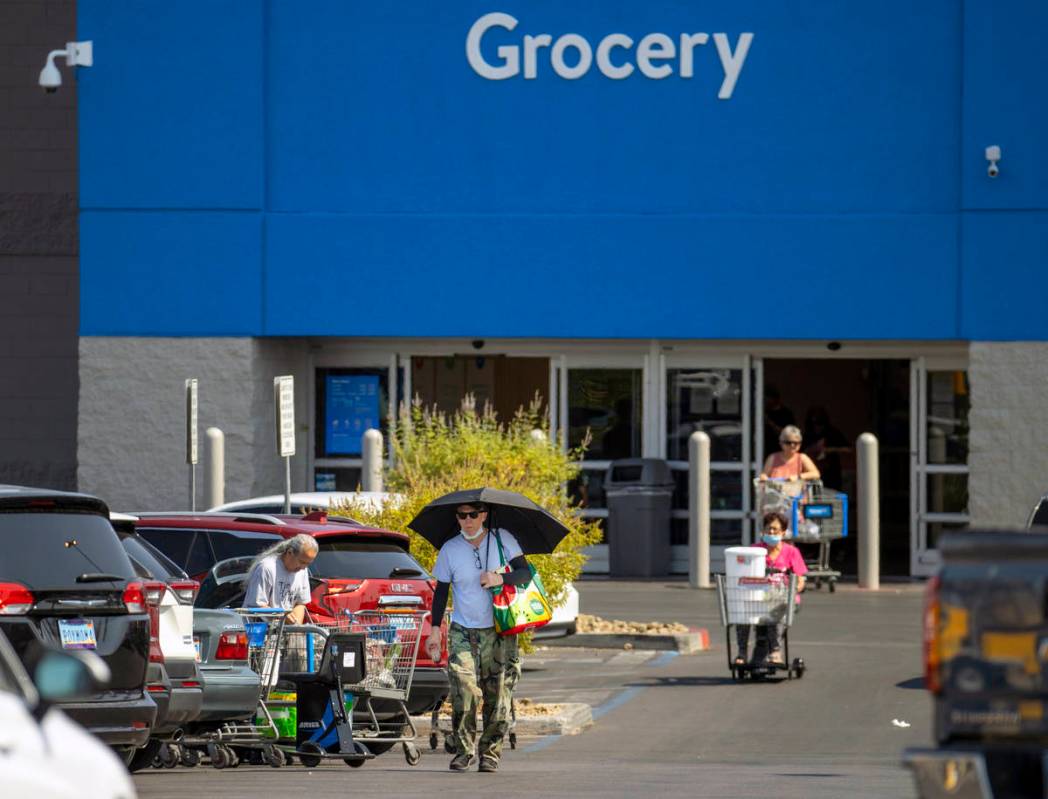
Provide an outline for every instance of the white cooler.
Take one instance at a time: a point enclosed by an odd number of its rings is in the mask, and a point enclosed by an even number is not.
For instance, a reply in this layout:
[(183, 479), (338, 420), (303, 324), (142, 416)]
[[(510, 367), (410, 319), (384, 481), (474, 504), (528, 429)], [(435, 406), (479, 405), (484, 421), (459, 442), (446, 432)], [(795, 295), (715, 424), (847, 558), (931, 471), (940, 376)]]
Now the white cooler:
[(767, 593), (763, 588), (740, 585), (739, 578), (744, 577), (762, 578), (766, 576), (766, 560), (767, 550), (762, 547), (730, 547), (724, 551), (726, 571), (725, 587), (727, 603), (728, 624), (758, 624), (761, 618), (760, 604), (767, 599)]

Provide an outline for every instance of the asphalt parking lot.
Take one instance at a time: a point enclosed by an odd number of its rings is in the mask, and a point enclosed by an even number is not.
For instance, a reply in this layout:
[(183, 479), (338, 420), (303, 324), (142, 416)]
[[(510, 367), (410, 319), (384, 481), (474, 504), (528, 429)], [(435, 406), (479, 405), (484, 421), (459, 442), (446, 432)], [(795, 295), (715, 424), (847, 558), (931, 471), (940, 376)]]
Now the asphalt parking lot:
[(746, 685), (733, 683), (728, 674), (714, 594), (689, 590), (684, 583), (581, 582), (582, 610), (611, 618), (676, 621), (710, 627), (713, 650), (690, 656), (635, 651), (542, 648), (527, 658), (518, 696), (546, 702), (584, 701), (592, 706), (595, 725), (580, 736), (521, 738), (516, 751), (506, 751), (499, 774), (451, 774), (443, 751), (428, 752), (414, 769), (395, 750), (352, 771), (337, 761), (310, 770), (297, 765), (279, 770), (244, 766), (224, 772), (205, 767), (143, 772), (134, 778), (142, 797), (181, 799), (188, 795), (259, 796), (307, 790), (310, 796), (333, 797), (360, 790), (420, 797), (448, 790), (512, 789), (553, 796), (634, 796), (653, 793), (718, 797), (769, 795), (784, 797), (837, 797), (860, 790), (864, 796), (913, 797), (909, 776), (898, 763), (902, 748), (930, 742), (930, 703), (920, 688), (920, 585), (889, 586), (875, 595), (843, 585), (835, 595), (809, 593), (790, 640), (793, 653), (805, 657), (810, 671), (799, 681)]

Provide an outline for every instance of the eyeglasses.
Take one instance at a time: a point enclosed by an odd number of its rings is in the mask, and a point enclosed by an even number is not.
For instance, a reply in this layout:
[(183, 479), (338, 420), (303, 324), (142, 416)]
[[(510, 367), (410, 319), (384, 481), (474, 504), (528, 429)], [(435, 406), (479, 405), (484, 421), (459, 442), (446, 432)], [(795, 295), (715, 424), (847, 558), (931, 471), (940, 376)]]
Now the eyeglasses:
[(485, 511), (472, 511), (470, 512), (456, 512), (456, 515), (459, 520), (463, 520), (467, 518), (476, 519)]
[(783, 528), (776, 526), (765, 526), (762, 531), (772, 534), (780, 534), (784, 532)]
[(784, 446), (800, 446), (801, 442), (800, 440), (780, 440), (780, 444)]
[(475, 564), (477, 569), (482, 569), (482, 565), (479, 553), (479, 549), (474, 547), (473, 552), (475, 559)]

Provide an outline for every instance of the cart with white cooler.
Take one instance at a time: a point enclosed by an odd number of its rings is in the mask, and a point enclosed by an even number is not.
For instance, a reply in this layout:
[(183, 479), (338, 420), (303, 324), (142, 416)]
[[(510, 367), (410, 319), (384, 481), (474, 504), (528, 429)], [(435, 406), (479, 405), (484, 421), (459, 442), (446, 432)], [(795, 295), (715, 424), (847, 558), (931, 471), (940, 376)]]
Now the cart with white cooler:
[[(734, 679), (762, 679), (784, 671), (789, 679), (803, 677), (806, 667), (801, 658), (789, 659), (789, 630), (794, 620), (796, 599), (796, 575), (780, 573), (767, 573), (766, 564), (767, 550), (761, 547), (732, 547), (725, 550), (725, 574), (716, 575), (721, 620), (726, 632), (726, 646), (729, 668)], [(781, 628), (782, 645), (785, 656), (780, 664), (759, 653), (761, 628), (773, 625)], [(758, 627), (758, 640), (751, 655), (747, 646), (737, 646), (738, 630), (743, 627)]]

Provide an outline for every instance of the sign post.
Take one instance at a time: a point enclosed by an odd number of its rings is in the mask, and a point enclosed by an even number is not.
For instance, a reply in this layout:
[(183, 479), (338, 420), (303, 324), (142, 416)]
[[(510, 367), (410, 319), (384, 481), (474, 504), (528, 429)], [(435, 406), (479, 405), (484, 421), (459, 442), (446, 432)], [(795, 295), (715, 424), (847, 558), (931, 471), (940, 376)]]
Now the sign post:
[(186, 461), (189, 466), (189, 488), (190, 510), (196, 512), (196, 492), (195, 469), (198, 459), (198, 379), (185, 379), (186, 438)]
[(278, 451), (279, 456), (285, 459), (285, 483), (284, 514), (290, 514), (291, 473), (290, 468), (290, 459), (295, 453), (294, 376), (288, 375), (274, 377), (275, 416)]

